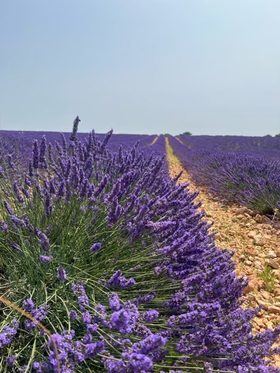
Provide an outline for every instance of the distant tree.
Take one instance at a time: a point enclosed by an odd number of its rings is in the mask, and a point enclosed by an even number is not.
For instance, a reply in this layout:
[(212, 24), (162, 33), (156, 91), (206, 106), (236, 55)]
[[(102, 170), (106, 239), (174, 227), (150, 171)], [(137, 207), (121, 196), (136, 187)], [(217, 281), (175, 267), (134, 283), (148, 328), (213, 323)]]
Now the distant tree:
[(183, 135), (190, 136), (192, 135), (192, 133), (188, 131), (184, 132), (183, 131)]
[(280, 132), (279, 134), (275, 134), (275, 137), (280, 137)]

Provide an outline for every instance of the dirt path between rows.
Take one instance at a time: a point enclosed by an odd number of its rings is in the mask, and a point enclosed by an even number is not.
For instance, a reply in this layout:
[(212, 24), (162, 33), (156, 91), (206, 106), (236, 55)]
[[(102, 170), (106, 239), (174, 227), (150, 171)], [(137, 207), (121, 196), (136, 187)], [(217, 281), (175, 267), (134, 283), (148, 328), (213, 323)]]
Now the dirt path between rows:
[(157, 141), (159, 137), (157, 134), (149, 145), (154, 145)]
[[(253, 215), (251, 211), (243, 207), (225, 205), (207, 193), (205, 189), (194, 185), (189, 175), (179, 160), (175, 155), (167, 137), (166, 138), (166, 150), (169, 173), (171, 177), (175, 177), (183, 169), (183, 173), (178, 182), (181, 183), (188, 182), (190, 191), (199, 191), (199, 195), (197, 198), (202, 204), (202, 210), (204, 210), (206, 215), (205, 219), (212, 224), (211, 231), (215, 233), (215, 240), (218, 247), (222, 248), (226, 248), (234, 250), (234, 254), (233, 258), (236, 264), (236, 271), (239, 276), (247, 276), (249, 280), (249, 284), (245, 290), (244, 299), (244, 307), (253, 307), (262, 306), (263, 308), (254, 321), (254, 330), (261, 331), (268, 328), (272, 328), (280, 324), (280, 230), (273, 226), (268, 218), (258, 215)], [(275, 357), (272, 362), (280, 368), (280, 357)]]

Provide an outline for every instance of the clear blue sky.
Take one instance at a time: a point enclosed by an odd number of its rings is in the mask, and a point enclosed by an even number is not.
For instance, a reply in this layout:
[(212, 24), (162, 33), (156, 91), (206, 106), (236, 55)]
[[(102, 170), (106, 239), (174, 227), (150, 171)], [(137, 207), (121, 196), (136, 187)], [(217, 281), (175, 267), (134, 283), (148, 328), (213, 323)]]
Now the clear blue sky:
[(82, 120), (80, 130), (86, 132), (93, 128), (103, 133), (112, 127), (116, 133), (170, 133), (177, 134), (187, 130), (197, 134), (227, 134), (260, 135), (280, 133), (280, 0), (55, 0), (0, 0), (0, 129), (69, 131), (75, 114), (79, 114)]

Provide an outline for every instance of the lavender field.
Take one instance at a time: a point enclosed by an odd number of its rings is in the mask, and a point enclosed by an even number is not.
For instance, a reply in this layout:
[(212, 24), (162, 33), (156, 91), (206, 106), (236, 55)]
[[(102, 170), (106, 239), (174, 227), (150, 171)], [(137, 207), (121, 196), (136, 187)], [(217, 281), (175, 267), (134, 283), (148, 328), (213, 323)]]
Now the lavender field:
[(247, 279), (236, 275), (233, 251), (219, 248), (193, 192), (178, 182), (180, 174), (173, 178), (169, 176), (166, 155), (166, 137), (174, 153), (194, 181), (225, 202), (244, 205), (271, 219), (279, 219), (280, 195), (280, 138), (241, 138), (235, 137), (122, 135), (106, 134), (78, 134), (75, 125), (71, 134), (0, 131), (0, 249), (1, 255), (0, 364), (2, 372), (125, 372), (236, 372), (240, 373), (279, 372), (269, 359), (279, 351), (274, 344), (279, 336), (280, 327), (273, 327), (258, 333), (253, 330), (253, 320), (262, 308), (251, 309), (243, 307), (243, 294), (248, 285)]
[(265, 214), (271, 216), (278, 216), (280, 205), (280, 137), (273, 137), (269, 136), (261, 137), (215, 136), (186, 136), (182, 135), (170, 140), (175, 152), (191, 175), (197, 184), (206, 186), (211, 193), (228, 202), (235, 202), (247, 206), (261, 214)]

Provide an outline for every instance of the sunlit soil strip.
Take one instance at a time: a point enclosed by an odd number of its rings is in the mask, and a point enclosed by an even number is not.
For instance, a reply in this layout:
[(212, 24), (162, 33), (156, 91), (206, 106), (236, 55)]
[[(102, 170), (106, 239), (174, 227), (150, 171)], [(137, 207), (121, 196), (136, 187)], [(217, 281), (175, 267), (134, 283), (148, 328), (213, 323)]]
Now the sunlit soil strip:
[(179, 136), (175, 136), (175, 139), (181, 144), (185, 146), (189, 149), (191, 149), (191, 145), (184, 142), (183, 142)]
[[(210, 230), (215, 234), (217, 246), (221, 248), (229, 248), (235, 250), (234, 258), (236, 265), (236, 271), (238, 276), (242, 276), (246, 275), (249, 279), (253, 279), (252, 284), (256, 283), (252, 289), (243, 296), (244, 300), (243, 307), (253, 307), (264, 306), (264, 308), (254, 320), (253, 327), (253, 331), (262, 331), (267, 328), (273, 328), (280, 324), (280, 314), (271, 311), (279, 308), (274, 306), (279, 298), (275, 293), (270, 293), (266, 290), (258, 289), (259, 276), (261, 272), (257, 269), (253, 263), (247, 265), (247, 258), (244, 263), (243, 257), (249, 252), (253, 250), (251, 241), (247, 234), (252, 230), (253, 218), (244, 216), (248, 224), (250, 221), (250, 226), (243, 225), (241, 219), (233, 212), (236, 207), (223, 206), (220, 202), (213, 199), (201, 188), (195, 185), (180, 161), (174, 153), (168, 137), (165, 137), (166, 155), (169, 173), (172, 178), (176, 177), (183, 170), (182, 176), (179, 178), (178, 183), (188, 182), (188, 189), (193, 192), (199, 191), (199, 196), (196, 198), (202, 203), (202, 207), (206, 215), (205, 219), (209, 221), (209, 216), (213, 225)], [(271, 239), (271, 248), (276, 247), (278, 238), (275, 231)], [(280, 357), (274, 356), (271, 361), (274, 366), (280, 367)], [(252, 255), (255, 255), (257, 261), (260, 254), (253, 252)], [(265, 248), (257, 248), (259, 252)], [(280, 283), (276, 282), (276, 289)]]
[(175, 138), (177, 141), (183, 145), (185, 145), (183, 141), (181, 140), (179, 136), (176, 136)]
[(157, 135), (156, 135), (151, 143), (149, 144), (150, 146), (155, 144), (158, 140), (159, 136)]

